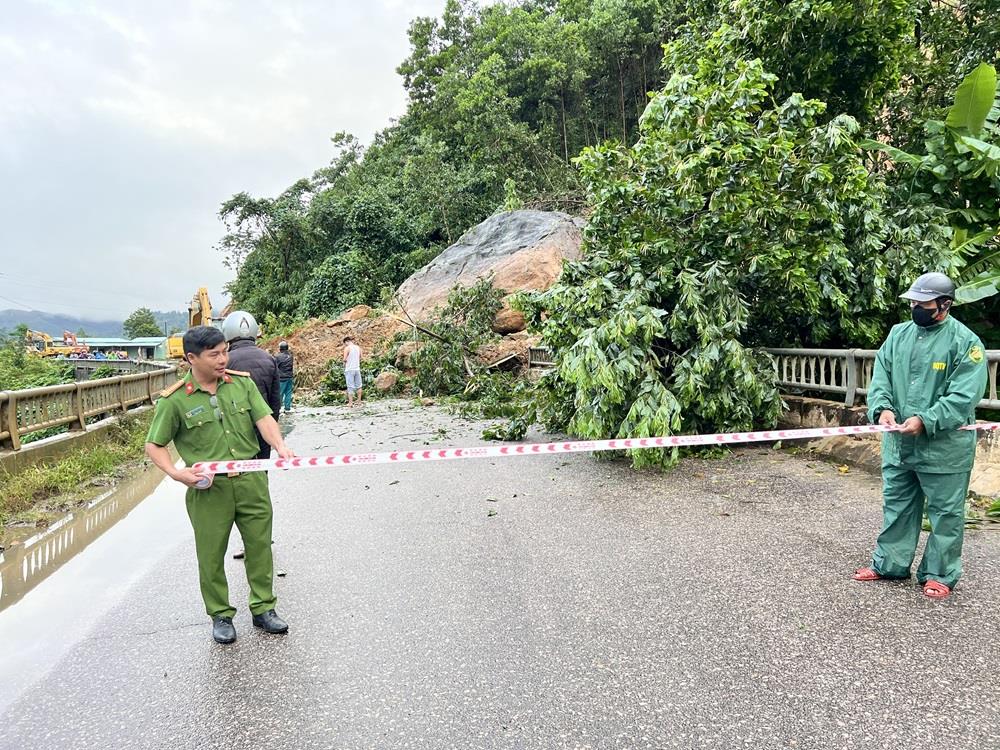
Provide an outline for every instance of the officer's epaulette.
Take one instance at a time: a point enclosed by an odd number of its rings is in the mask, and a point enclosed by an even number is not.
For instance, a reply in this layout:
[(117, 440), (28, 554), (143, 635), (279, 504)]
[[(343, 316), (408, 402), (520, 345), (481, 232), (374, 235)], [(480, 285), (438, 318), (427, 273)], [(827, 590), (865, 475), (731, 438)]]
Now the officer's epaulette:
[(175, 392), (183, 386), (185, 381), (182, 378), (172, 385), (164, 389), (160, 393), (160, 397), (166, 397), (170, 395)]
[(226, 369), (225, 372), (230, 375), (234, 375), (246, 377), (251, 377), (250, 373), (245, 371), (239, 371), (230, 369)]

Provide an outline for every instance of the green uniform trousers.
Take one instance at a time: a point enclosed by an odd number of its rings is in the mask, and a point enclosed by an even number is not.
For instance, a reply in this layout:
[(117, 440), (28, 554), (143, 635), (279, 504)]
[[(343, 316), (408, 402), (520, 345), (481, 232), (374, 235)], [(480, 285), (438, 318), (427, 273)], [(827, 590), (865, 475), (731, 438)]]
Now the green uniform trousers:
[(939, 581), (950, 588), (955, 586), (962, 574), (961, 556), (964, 537), (965, 504), (971, 472), (949, 474), (927, 473), (900, 466), (883, 466), (884, 524), (878, 539), (872, 563), (873, 570), (886, 578), (909, 578), (921, 530), (925, 496), (927, 501), (927, 514), (932, 528), (917, 573), (918, 581), (922, 584), (929, 580)]
[(213, 485), (206, 490), (188, 489), (186, 497), (187, 510), (194, 532), (201, 590), (207, 613), (210, 617), (232, 617), (237, 610), (230, 604), (228, 585), (224, 567), (230, 534), (234, 523), (240, 531), (245, 549), (245, 567), (250, 590), (249, 608), (253, 614), (259, 614), (275, 608), (276, 600), (273, 591), (273, 564), (271, 548), (272, 530), (272, 510), (266, 472), (250, 472), (232, 478), (216, 474)]

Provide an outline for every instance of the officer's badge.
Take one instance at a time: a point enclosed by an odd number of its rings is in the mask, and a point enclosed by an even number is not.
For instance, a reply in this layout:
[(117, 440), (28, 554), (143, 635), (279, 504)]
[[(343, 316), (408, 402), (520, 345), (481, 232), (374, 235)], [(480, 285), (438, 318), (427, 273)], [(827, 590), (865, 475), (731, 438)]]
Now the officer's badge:
[(972, 347), (969, 352), (969, 358), (973, 363), (978, 364), (982, 363), (984, 359), (984, 355), (983, 351), (981, 347), (977, 345)]

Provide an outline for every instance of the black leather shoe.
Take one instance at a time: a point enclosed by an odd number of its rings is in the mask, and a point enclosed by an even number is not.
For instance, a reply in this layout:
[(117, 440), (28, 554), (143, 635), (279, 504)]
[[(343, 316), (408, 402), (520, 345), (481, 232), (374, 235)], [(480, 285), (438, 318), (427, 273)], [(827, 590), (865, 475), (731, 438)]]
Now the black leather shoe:
[(253, 625), (261, 629), (270, 634), (283, 634), (288, 632), (288, 624), (278, 616), (273, 609), (258, 615), (253, 615)]
[(213, 638), (217, 643), (224, 644), (233, 643), (236, 639), (237, 635), (231, 617), (215, 617), (213, 620), (213, 628), (212, 632)]

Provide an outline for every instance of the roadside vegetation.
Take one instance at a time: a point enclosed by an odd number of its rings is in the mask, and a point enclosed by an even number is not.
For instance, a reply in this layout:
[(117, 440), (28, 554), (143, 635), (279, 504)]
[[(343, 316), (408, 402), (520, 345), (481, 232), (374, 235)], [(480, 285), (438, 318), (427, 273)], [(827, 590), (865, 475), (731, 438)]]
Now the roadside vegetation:
[(31, 356), (25, 351), (24, 332), (16, 330), (8, 333), (0, 333), (0, 390), (15, 390), (55, 385), (74, 381), (74, 373), (72, 363)]
[(51, 517), (89, 499), (104, 486), (128, 474), (133, 464), (143, 460), (145, 439), (152, 413), (148, 411), (142, 414), (127, 414), (120, 417), (109, 429), (104, 438), (90, 447), (73, 450), (53, 463), (30, 467), (14, 474), (0, 472), (0, 533), (10, 524), (45, 525)]
[[(336, 136), (334, 160), (274, 198), (235, 194), (219, 212), (229, 228), (220, 248), (238, 274), (230, 289), (237, 305), (285, 324), (364, 303), (377, 306), (406, 276), (495, 210), (523, 206), (565, 210), (588, 217), (583, 252), (551, 290), (522, 301), (530, 324), (556, 356), (556, 364), (515, 417), (589, 438), (743, 429), (774, 422), (781, 405), (762, 346), (874, 346), (903, 312), (895, 297), (919, 272), (941, 269), (957, 278), (970, 305), (955, 312), (992, 346), (1000, 346), (1000, 244), (1000, 145), (995, 68), (1000, 50), (995, 0), (830, 0), (823, 2), (772, 0), (526, 0), (513, 4), (447, 0), (442, 16), (412, 22), (409, 55), (398, 67), (410, 98), (407, 113), (366, 147), (347, 134)], [(467, 368), (455, 345), (436, 341), (417, 360), (416, 389), (448, 394), (495, 390)], [(671, 465), (678, 454), (653, 450), (634, 454), (636, 464)]]

